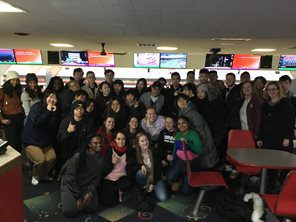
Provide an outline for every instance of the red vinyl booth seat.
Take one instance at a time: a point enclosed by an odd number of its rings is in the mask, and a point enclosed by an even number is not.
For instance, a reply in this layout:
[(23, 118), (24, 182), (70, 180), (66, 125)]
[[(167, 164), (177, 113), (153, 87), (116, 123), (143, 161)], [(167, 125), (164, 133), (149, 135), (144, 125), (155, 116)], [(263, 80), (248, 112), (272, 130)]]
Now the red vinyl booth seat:
[(281, 216), (287, 216), (296, 217), (296, 171), (291, 171), (288, 175), (282, 188), (281, 192), (278, 194), (263, 194), (262, 196), (265, 201), (270, 209), (274, 215)]
[[(228, 134), (228, 149), (243, 148), (248, 148), (252, 149), (256, 148), (256, 143), (255, 141), (253, 132), (250, 130), (230, 130)], [(261, 168), (252, 166), (245, 166), (234, 162), (227, 158), (227, 160), (231, 162), (234, 165), (238, 172), (243, 174), (250, 175), (256, 175), (260, 173), (261, 172)]]

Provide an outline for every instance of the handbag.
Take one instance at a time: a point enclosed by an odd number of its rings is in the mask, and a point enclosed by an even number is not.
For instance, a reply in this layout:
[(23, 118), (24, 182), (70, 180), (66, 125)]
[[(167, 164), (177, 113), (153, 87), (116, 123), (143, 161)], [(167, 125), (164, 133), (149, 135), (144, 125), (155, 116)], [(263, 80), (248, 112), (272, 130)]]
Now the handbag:
[[(177, 149), (176, 153), (179, 158), (185, 161), (187, 160), (185, 159), (192, 160), (198, 157), (198, 154), (195, 153), (185, 147), (186, 146), (188, 145), (185, 142), (181, 141), (175, 141), (176, 149)], [(187, 153), (185, 155), (185, 151)], [(187, 154), (187, 157), (186, 159), (186, 155)]]

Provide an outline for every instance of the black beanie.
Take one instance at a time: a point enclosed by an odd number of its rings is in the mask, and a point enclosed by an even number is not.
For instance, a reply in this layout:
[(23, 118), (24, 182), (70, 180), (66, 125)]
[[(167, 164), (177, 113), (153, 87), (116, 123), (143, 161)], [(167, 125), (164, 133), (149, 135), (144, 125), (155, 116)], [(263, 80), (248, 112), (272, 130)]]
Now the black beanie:
[(38, 79), (36, 75), (37, 74), (32, 73), (28, 73), (26, 76), (26, 82), (27, 84), (32, 81), (33, 81), (37, 83), (38, 83)]
[(73, 101), (71, 107), (72, 112), (75, 110), (73, 109), (77, 109), (75, 108), (80, 107), (85, 108), (85, 103), (81, 101), (77, 100), (78, 101)]

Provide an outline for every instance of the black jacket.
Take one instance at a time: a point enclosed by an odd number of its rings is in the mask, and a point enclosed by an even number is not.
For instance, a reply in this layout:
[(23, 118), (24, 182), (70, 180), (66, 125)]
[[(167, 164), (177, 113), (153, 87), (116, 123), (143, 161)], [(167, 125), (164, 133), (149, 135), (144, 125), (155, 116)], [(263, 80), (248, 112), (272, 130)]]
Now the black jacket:
[(53, 112), (52, 111), (48, 111), (46, 107), (44, 106), (43, 102), (38, 102), (32, 106), (29, 114), (26, 121), (23, 132), (23, 146), (33, 145), (42, 148), (49, 146), (53, 146), (56, 138), (57, 133), (56, 126), (58, 124), (57, 111)]

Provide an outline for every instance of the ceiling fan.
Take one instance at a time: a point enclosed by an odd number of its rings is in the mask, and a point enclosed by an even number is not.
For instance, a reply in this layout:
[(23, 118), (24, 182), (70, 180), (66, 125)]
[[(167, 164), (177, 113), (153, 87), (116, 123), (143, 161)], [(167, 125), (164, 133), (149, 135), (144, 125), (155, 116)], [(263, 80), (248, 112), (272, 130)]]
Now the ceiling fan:
[[(105, 43), (102, 42), (101, 45), (102, 49), (101, 47), (100, 55), (104, 56), (108, 54), (107, 53), (105, 49)], [(125, 55), (128, 53), (126, 52), (113, 52), (114, 55)]]

